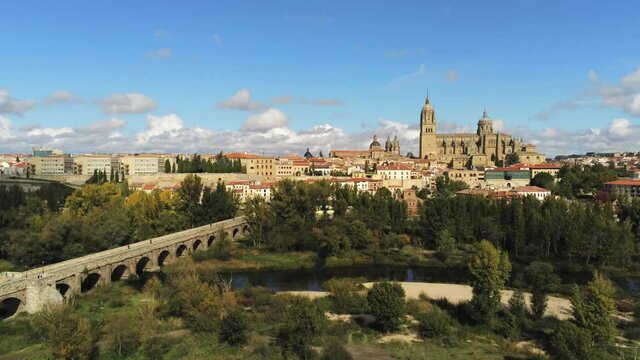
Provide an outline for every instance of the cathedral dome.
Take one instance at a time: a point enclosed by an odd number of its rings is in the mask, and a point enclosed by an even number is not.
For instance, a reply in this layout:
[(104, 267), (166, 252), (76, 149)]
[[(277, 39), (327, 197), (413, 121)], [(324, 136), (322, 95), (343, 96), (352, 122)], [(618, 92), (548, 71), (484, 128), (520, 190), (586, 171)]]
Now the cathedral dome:
[(380, 143), (377, 140), (377, 135), (374, 135), (372, 143), (370, 145), (370, 149), (374, 149), (376, 147), (381, 147)]
[(479, 125), (491, 125), (492, 123), (492, 119), (487, 115), (486, 108), (483, 113), (483, 117), (479, 119), (478, 124)]

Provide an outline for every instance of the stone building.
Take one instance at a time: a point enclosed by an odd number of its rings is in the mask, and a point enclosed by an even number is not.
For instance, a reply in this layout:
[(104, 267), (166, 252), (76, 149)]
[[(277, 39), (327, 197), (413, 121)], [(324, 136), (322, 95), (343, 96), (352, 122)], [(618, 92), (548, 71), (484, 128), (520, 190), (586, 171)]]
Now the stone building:
[(477, 166), (495, 166), (503, 164), (506, 157), (513, 153), (524, 158), (519, 161), (534, 164), (544, 162), (544, 155), (537, 153), (534, 144), (524, 144), (522, 140), (501, 132), (493, 132), (493, 122), (485, 110), (482, 117), (478, 120), (476, 133), (462, 133), (438, 134), (435, 110), (427, 97), (420, 116), (420, 158), (447, 163), (450, 168), (463, 168)]

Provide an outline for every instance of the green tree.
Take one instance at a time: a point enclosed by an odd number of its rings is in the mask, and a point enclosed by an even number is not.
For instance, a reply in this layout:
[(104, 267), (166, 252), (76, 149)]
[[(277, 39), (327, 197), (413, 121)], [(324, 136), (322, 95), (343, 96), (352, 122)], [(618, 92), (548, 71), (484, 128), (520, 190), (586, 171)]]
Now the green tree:
[(247, 335), (248, 325), (244, 315), (239, 309), (233, 309), (223, 316), (220, 324), (219, 335), (219, 340), (234, 346), (246, 344), (248, 338)]
[(550, 336), (550, 340), (545, 350), (548, 352), (552, 359), (565, 360), (592, 360), (599, 359), (595, 353), (591, 336), (587, 330), (580, 328), (568, 321), (560, 321), (554, 333)]
[(436, 239), (436, 248), (438, 257), (443, 260), (447, 259), (455, 249), (456, 245), (456, 241), (451, 233), (448, 229), (443, 229), (437, 233)]
[(164, 165), (164, 172), (166, 173), (170, 173), (171, 171), (171, 164), (169, 160), (170, 159), (166, 159)]
[(535, 261), (525, 268), (525, 278), (527, 282), (531, 287), (531, 307), (533, 316), (537, 318), (542, 318), (547, 306), (547, 294), (555, 289), (556, 286), (560, 284), (560, 279), (554, 272), (553, 266), (550, 263)]
[(524, 320), (528, 316), (528, 311), (526, 303), (524, 294), (521, 289), (516, 289), (509, 300), (509, 312), (515, 316), (518, 321)]
[(616, 309), (615, 298), (615, 289), (611, 281), (606, 278), (599, 273), (596, 273), (593, 280), (588, 283), (585, 295), (580, 299), (579, 293), (572, 296), (572, 305), (577, 325), (587, 329), (593, 338), (594, 344), (601, 347), (612, 344), (617, 333), (617, 330), (612, 316)]
[(56, 359), (75, 360), (75, 359), (82, 360), (91, 358), (95, 345), (95, 339), (89, 322), (86, 318), (81, 317), (74, 313), (72, 307), (66, 304), (47, 306), (42, 310), (34, 315), (32, 319), (33, 325), (37, 330), (47, 341), (52, 357)]
[(555, 183), (555, 179), (554, 178), (551, 174), (543, 172), (536, 174), (531, 180), (531, 185), (536, 186), (550, 190), (554, 188)]
[(141, 326), (135, 315), (123, 313), (117, 313), (112, 315), (108, 318), (104, 328), (105, 338), (110, 349), (120, 356), (126, 355), (136, 350), (141, 341)]
[(376, 319), (376, 323), (383, 331), (391, 331), (397, 329), (405, 313), (405, 294), (404, 290), (400, 284), (396, 282), (384, 282), (375, 283), (369, 291), (367, 295), (367, 300), (371, 313)]
[(326, 320), (323, 312), (316, 304), (305, 298), (295, 297), (289, 305), (284, 308), (281, 322), (277, 337), (277, 342), (285, 355), (292, 354), (297, 356), (301, 359), (313, 359), (316, 355), (314, 351), (310, 348), (310, 344), (313, 339), (322, 332), (325, 326)]
[(482, 323), (488, 323), (493, 317), (499, 308), (500, 300), (500, 292), (509, 276), (511, 267), (507, 254), (497, 249), (488, 241), (482, 240), (477, 247), (474, 255), (468, 266), (471, 277), (471, 284), (473, 288), (473, 295), (471, 303), (475, 320)]
[(203, 214), (203, 210), (200, 201), (203, 190), (202, 180), (199, 176), (191, 174), (186, 176), (181, 183), (177, 193), (179, 201), (177, 210), (184, 215), (190, 227), (194, 227), (205, 223)]
[(507, 154), (505, 157), (505, 166), (510, 166), (519, 163), (520, 161), (519, 155), (517, 153), (513, 153), (511, 154)]

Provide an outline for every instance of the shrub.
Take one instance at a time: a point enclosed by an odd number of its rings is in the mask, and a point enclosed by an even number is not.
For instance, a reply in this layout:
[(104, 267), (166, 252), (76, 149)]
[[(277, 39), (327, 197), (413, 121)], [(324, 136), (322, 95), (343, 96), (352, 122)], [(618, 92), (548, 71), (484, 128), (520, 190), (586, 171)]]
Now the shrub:
[(587, 360), (594, 359), (593, 343), (591, 336), (587, 330), (579, 328), (572, 323), (565, 321), (561, 321), (555, 331), (552, 335), (548, 344), (546, 350), (553, 359), (582, 360)]
[(418, 319), (419, 323), (418, 328), (418, 332), (422, 337), (430, 338), (448, 335), (450, 334), (454, 323), (453, 319), (449, 315), (449, 314), (435, 306), (434, 305), (431, 309), (419, 315)]
[(290, 354), (294, 354), (303, 359), (309, 359), (314, 357), (315, 353), (309, 346), (312, 339), (321, 333), (325, 325), (326, 321), (325, 317), (321, 310), (312, 302), (307, 299), (298, 297), (293, 299), (292, 303), (284, 308), (282, 316), (282, 322), (277, 337), (277, 342), (285, 355)]
[(95, 339), (89, 321), (75, 314), (68, 304), (48, 306), (33, 316), (32, 321), (33, 325), (47, 341), (53, 358), (60, 359), (89, 359), (94, 351)]
[(376, 323), (382, 330), (386, 331), (395, 330), (400, 323), (401, 317), (405, 316), (405, 294), (404, 290), (400, 284), (396, 282), (391, 283), (386, 281), (374, 284), (367, 294), (367, 302), (370, 308), (371, 313), (376, 319)]
[(516, 289), (509, 300), (509, 312), (515, 316), (517, 320), (521, 320), (525, 318), (528, 314), (528, 310), (526, 304), (524, 294), (520, 289)]
[(343, 345), (337, 342), (333, 342), (325, 348), (319, 360), (352, 360), (353, 358), (349, 352), (345, 349)]
[(219, 337), (220, 341), (225, 342), (233, 346), (245, 344), (247, 341), (247, 330), (248, 328), (246, 320), (242, 312), (238, 310), (232, 310), (223, 317), (220, 324)]
[(104, 328), (105, 336), (110, 350), (121, 356), (131, 353), (139, 346), (141, 335), (140, 327), (137, 321), (134, 320), (135, 316), (131, 316), (131, 314), (122, 313), (118, 313), (109, 317)]
[(332, 310), (337, 313), (355, 314), (368, 312), (366, 297), (359, 292), (364, 289), (361, 284), (364, 280), (363, 278), (352, 279), (348, 278), (336, 278), (324, 282), (322, 287), (331, 292), (331, 297), (333, 304)]

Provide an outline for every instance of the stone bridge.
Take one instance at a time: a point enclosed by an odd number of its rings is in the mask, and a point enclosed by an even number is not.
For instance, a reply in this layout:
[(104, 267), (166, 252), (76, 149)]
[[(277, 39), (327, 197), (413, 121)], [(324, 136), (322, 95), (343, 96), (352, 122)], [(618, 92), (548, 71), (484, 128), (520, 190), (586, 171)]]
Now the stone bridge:
[(70, 295), (88, 291), (97, 285), (122, 280), (133, 274), (140, 275), (146, 271), (155, 271), (183, 256), (187, 256), (197, 251), (206, 250), (225, 233), (232, 239), (236, 239), (248, 232), (248, 226), (243, 216), (135, 243), (22, 272), (8, 272), (0, 273), (0, 321), (22, 311), (33, 313), (41, 309), (45, 304), (61, 302)]

